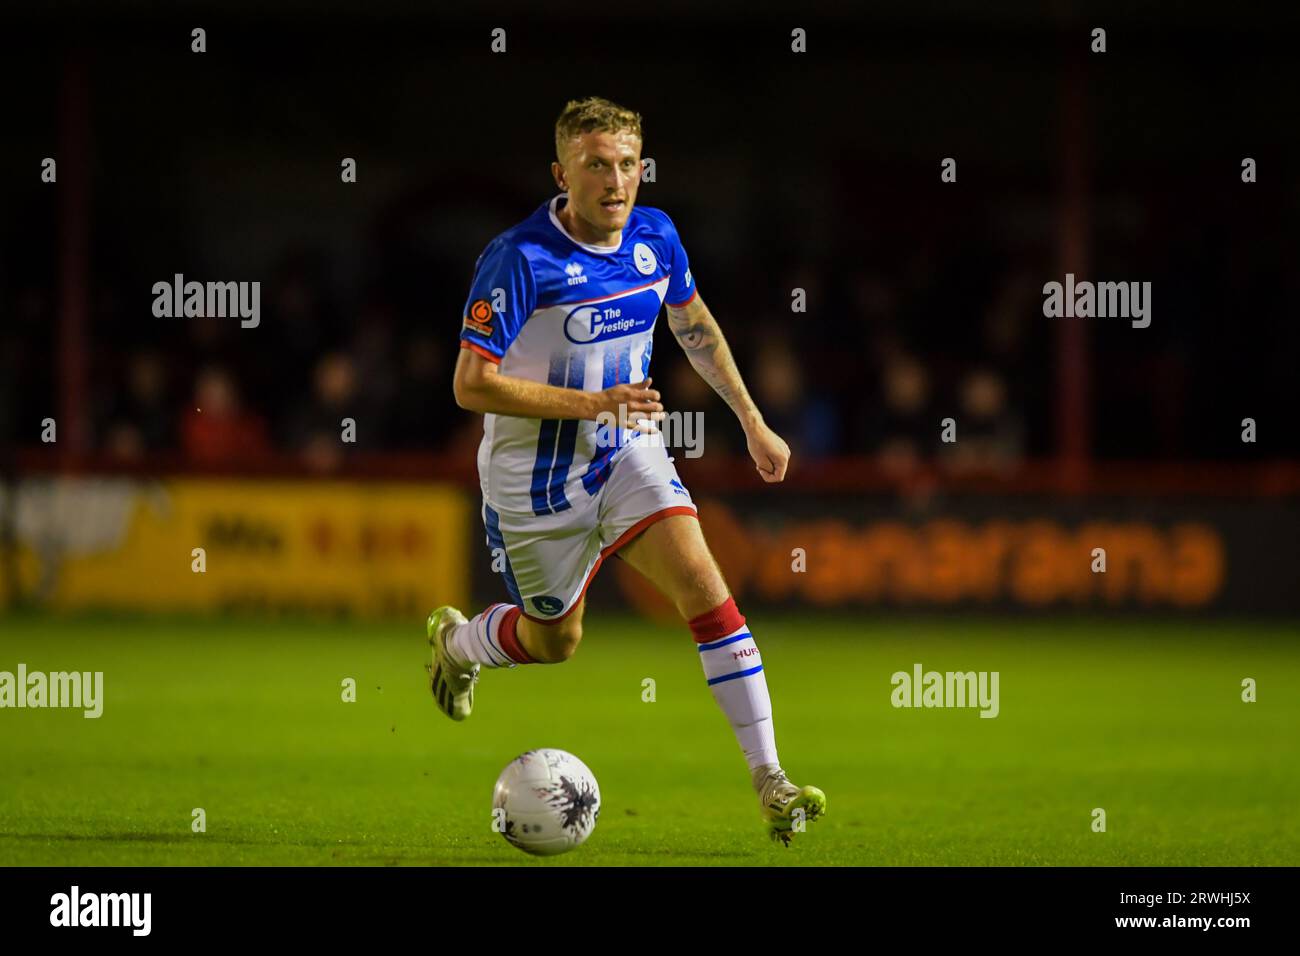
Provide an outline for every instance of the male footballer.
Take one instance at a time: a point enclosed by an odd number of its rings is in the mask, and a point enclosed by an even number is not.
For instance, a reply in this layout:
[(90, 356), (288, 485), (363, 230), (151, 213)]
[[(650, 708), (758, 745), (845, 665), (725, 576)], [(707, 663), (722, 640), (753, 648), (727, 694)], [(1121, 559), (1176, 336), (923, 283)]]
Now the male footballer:
[(568, 102), (556, 124), (553, 175), (560, 192), (522, 222), (495, 238), (479, 257), (464, 314), (453, 392), (460, 407), (484, 414), (484, 435), (477, 455), (487, 544), (501, 558), (509, 603), (493, 604), (469, 620), (454, 607), (439, 607), (428, 618), (431, 691), (440, 708), (455, 721), (470, 716), (480, 669), (566, 661), (581, 641), (585, 591), (604, 558), (616, 553), (670, 597), (694, 636), (707, 684), (731, 724), (746, 759), (771, 837), (788, 844), (799, 820), (813, 821), (826, 811), (822, 790), (790, 784), (778, 760), (769, 694), (757, 645), (701, 533), (696, 508), (655, 430), (664, 408), (649, 374), (654, 327), (665, 303), (670, 328), (694, 367), (737, 415), (758, 473), (768, 482), (783, 481), (790, 454), (787, 443), (766, 426), (742, 380), (720, 328), (699, 295), (672, 219), (658, 209), (635, 206), (642, 172), (640, 115), (601, 98)]

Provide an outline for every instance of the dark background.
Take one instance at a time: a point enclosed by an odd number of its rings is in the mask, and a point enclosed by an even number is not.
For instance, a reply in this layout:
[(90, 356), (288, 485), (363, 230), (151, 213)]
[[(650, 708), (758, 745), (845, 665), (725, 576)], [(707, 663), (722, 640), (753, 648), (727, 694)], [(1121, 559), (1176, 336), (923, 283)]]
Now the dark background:
[[(212, 467), (286, 454), (326, 472), (340, 467), (339, 418), (357, 419), (359, 452), (417, 452), (471, 466), (478, 420), (454, 406), (449, 383), (473, 261), (488, 241), (552, 196), (553, 122), (567, 99), (598, 94), (641, 112), (658, 181), (642, 185), (639, 202), (667, 210), (677, 223), (703, 295), (727, 332), (761, 408), (796, 449), (796, 464), (848, 456), (867, 469), (941, 454), (938, 419), (952, 414), (992, 468), (1032, 461), (1240, 462), (1294, 458), (1300, 450), (1293, 418), (1300, 209), (1294, 13), (1193, 5), (875, 5), (867, 12), (806, 3), (791, 12), (659, 2), (572, 15), (503, 2), (486, 14), (394, 3), (195, 7), (185, 14), (114, 2), (6, 10), (0, 62), (5, 124), (0, 179), (0, 439), (8, 449), (40, 451), (41, 418), (58, 419), (60, 453), (151, 467), (163, 461)], [(1153, 323), (1145, 330), (1120, 319), (1050, 320), (1042, 315), (1042, 285), (1071, 271), (1092, 280), (1153, 282)], [(190, 280), (262, 281), (262, 323), (154, 318), (151, 285), (180, 271)], [(653, 373), (671, 408), (707, 410), (706, 453), (744, 452), (740, 432), (660, 330)], [(808, 54), (789, 52), (793, 26), (808, 30)], [(1240, 420), (1259, 421), (1259, 444), (1242, 444)], [(1092, 27), (1107, 28), (1107, 53), (1089, 53)], [(43, 157), (58, 159), (58, 184), (39, 181)], [(808, 313), (790, 314), (790, 290), (807, 289)], [(207, 53), (190, 53), (191, 27), (207, 29)], [(490, 53), (490, 29), (506, 28), (508, 52)], [(340, 182), (341, 158), (357, 159), (358, 183)], [(944, 156), (958, 160), (957, 183), (939, 181)], [(1244, 156), (1258, 161), (1258, 183), (1240, 182)]]

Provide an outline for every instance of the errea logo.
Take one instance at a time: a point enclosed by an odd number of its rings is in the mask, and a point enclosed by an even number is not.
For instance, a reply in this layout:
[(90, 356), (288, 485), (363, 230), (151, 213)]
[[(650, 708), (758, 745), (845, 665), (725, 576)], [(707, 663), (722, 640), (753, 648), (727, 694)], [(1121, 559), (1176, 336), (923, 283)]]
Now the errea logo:
[(569, 277), (566, 284), (573, 286), (586, 283), (588, 277), (582, 274), (582, 265), (576, 262), (570, 262), (565, 266), (564, 270)]

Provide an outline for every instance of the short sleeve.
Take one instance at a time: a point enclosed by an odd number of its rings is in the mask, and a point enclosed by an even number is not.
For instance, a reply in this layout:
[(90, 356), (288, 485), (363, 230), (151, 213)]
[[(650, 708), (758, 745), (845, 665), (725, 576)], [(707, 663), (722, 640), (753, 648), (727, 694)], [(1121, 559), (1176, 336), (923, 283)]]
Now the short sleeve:
[(510, 242), (497, 238), (485, 249), (476, 263), (474, 277), (465, 306), (460, 347), (470, 349), (498, 364), (536, 305), (536, 290), (532, 269), (524, 254)]
[(669, 283), (665, 298), (666, 304), (673, 307), (680, 307), (685, 305), (695, 297), (697, 291), (691, 272), (688, 258), (680, 240), (676, 227), (665, 214), (666, 236), (669, 244), (671, 260), (671, 271)]

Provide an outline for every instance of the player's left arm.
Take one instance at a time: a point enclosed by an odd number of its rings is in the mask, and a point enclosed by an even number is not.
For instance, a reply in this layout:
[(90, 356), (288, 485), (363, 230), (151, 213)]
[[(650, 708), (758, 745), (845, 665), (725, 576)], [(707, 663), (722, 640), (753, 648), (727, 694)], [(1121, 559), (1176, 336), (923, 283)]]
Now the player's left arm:
[(766, 425), (760, 412), (748, 392), (720, 327), (697, 292), (690, 301), (679, 307), (667, 306), (669, 326), (696, 371), (733, 410), (741, 424), (746, 436), (748, 449), (763, 480), (769, 482), (781, 482), (785, 476), (790, 456), (788, 444)]

